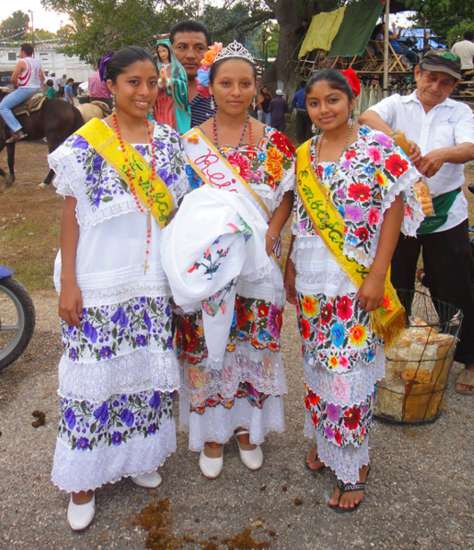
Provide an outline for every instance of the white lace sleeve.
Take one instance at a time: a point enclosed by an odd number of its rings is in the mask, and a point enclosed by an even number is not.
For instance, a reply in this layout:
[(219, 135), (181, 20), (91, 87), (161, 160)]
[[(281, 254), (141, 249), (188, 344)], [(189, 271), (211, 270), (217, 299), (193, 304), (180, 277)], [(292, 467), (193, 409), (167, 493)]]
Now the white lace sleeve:
[(72, 149), (69, 144), (69, 139), (64, 143), (48, 155), (48, 161), (49, 167), (55, 172), (55, 176), (53, 183), (56, 188), (57, 193), (63, 196), (71, 196), (77, 198), (77, 194), (74, 190), (76, 181), (84, 179), (84, 174), (78, 162)]
[(273, 210), (276, 210), (280, 204), (285, 194), (289, 191), (294, 191), (295, 187), (295, 164), (293, 161), (291, 168), (286, 171), (284, 175), (277, 188), (274, 200), (274, 205)]

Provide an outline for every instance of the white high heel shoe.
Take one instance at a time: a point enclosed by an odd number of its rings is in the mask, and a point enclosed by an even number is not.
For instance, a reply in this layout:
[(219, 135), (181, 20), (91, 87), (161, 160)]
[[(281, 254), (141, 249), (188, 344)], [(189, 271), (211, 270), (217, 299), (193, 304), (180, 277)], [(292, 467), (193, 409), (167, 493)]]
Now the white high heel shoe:
[(91, 523), (95, 514), (95, 495), (93, 495), (90, 501), (84, 504), (75, 504), (72, 499), (72, 495), (71, 494), (67, 512), (67, 519), (72, 530), (79, 531), (86, 529)]
[(259, 470), (262, 466), (264, 457), (263, 452), (260, 446), (256, 445), (254, 449), (249, 450), (241, 448), (239, 441), (238, 436), (242, 435), (246, 435), (250, 432), (245, 429), (241, 429), (234, 433), (235, 437), (238, 447), (239, 451), (239, 455), (242, 462), (248, 469), (253, 470)]
[(156, 471), (151, 472), (131, 477), (133, 483), (134, 483), (138, 486), (145, 488), (151, 489), (156, 488), (162, 483), (162, 476)]

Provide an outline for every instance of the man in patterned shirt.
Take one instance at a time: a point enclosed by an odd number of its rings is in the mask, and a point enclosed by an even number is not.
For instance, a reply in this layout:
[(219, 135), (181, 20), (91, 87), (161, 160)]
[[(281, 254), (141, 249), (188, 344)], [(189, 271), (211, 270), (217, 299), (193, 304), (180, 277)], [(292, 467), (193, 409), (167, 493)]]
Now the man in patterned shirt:
[(170, 40), (173, 46), (174, 52), (179, 62), (183, 65), (188, 77), (188, 94), (191, 110), (191, 127), (198, 126), (215, 114), (215, 109), (210, 98), (202, 96), (197, 89), (196, 76), (202, 59), (207, 51), (210, 41), (209, 30), (201, 23), (196, 21), (188, 20), (176, 24), (170, 31)]

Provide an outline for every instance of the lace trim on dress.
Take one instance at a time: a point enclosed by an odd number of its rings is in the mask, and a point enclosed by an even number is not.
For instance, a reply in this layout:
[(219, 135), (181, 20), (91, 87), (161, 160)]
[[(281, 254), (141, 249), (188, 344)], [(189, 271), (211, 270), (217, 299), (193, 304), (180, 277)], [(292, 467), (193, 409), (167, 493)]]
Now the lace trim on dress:
[(70, 151), (60, 148), (49, 155), (48, 159), (50, 167), (54, 172), (55, 176), (53, 180), (53, 184), (56, 188), (57, 193), (63, 196), (70, 196), (75, 197), (75, 193), (69, 182), (75, 178), (83, 178), (84, 176), (83, 172), (74, 159)]
[(269, 268), (251, 277), (239, 277), (237, 284), (237, 294), (243, 297), (259, 300), (264, 300), (272, 303), (279, 307), (283, 307), (285, 300), (285, 293), (283, 283), (283, 279), (280, 267), (273, 259)]
[(266, 399), (261, 409), (253, 406), (244, 398), (235, 400), (233, 408), (227, 409), (221, 405), (211, 408), (207, 408), (204, 414), (190, 413), (189, 403), (185, 397), (180, 396), (180, 430), (189, 431), (189, 450), (198, 452), (203, 449), (205, 442), (215, 442), (223, 444), (229, 442), (238, 426), (249, 430), (251, 443), (258, 445), (263, 443), (268, 433), (272, 431), (280, 433), (285, 431), (284, 409), (283, 398), (271, 396)]
[(327, 248), (319, 236), (306, 236), (295, 238), (292, 254), (292, 259), (296, 268), (296, 288), (299, 293), (306, 294), (323, 293), (329, 296), (333, 296), (358, 292), (357, 289), (337, 263), (331, 252)]
[(385, 370), (385, 359), (383, 350), (377, 350), (375, 359), (369, 364), (364, 364), (360, 363), (344, 374), (333, 373), (328, 371), (326, 367), (322, 367), (317, 365), (312, 365), (305, 361), (304, 364), (305, 382), (315, 394), (321, 397), (321, 399), (330, 403), (344, 406), (355, 405), (366, 401), (368, 396), (373, 394), (376, 383), (383, 378)]
[(281, 203), (286, 192), (290, 191), (294, 191), (295, 185), (295, 174), (293, 170), (291, 170), (286, 173), (284, 177), (281, 181), (277, 189), (277, 192), (274, 201), (273, 207), (273, 211), (277, 209)]
[(369, 464), (369, 454), (368, 435), (362, 444), (358, 447), (350, 445), (344, 447), (340, 447), (326, 440), (320, 432), (316, 431), (309, 415), (307, 413), (305, 417), (304, 433), (306, 437), (316, 441), (318, 455), (321, 461), (334, 472), (337, 478), (345, 483), (356, 483), (359, 479), (359, 471), (361, 467)]
[(117, 447), (98, 447), (92, 450), (73, 450), (59, 438), (57, 440), (52, 473), (52, 482), (60, 489), (70, 493), (96, 489), (107, 483), (114, 483), (125, 477), (139, 475), (156, 471), (176, 449), (176, 433), (175, 420), (171, 418), (162, 421), (156, 434), (147, 437), (139, 436), (131, 438)]
[(193, 406), (199, 406), (208, 398), (218, 394), (225, 398), (233, 398), (241, 382), (248, 382), (258, 391), (267, 395), (282, 395), (287, 393), (287, 386), (284, 368), (283, 358), (280, 352), (273, 352), (266, 350), (256, 350), (247, 345), (237, 345), (236, 351), (226, 352), (223, 366), (210, 364), (208, 359), (206, 365), (192, 365), (186, 364), (183, 371), (185, 379), (182, 384), (182, 394), (186, 393)]
[(117, 394), (130, 394), (152, 389), (169, 393), (179, 389), (180, 385), (180, 367), (174, 352), (153, 351), (147, 350), (139, 350), (129, 354), (98, 362), (90, 363), (76, 362), (63, 355), (59, 364), (59, 387), (58, 392), (60, 396), (78, 400), (101, 402)]
[(168, 297), (172, 295), (166, 280), (158, 282), (139, 282), (127, 283), (113, 287), (106, 288), (84, 289), (79, 282), (84, 307), (104, 305), (112, 305), (120, 302), (124, 302), (133, 299), (138, 295), (141, 297)]

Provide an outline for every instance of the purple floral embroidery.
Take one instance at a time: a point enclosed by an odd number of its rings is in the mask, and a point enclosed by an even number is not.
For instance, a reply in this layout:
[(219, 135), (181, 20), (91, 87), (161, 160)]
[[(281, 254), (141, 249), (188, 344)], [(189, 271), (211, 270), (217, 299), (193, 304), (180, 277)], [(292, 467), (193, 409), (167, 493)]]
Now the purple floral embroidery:
[(116, 305), (108, 305), (84, 308), (80, 327), (72, 327), (62, 323), (62, 336), (65, 353), (71, 361), (91, 360), (101, 361), (110, 359), (118, 355), (122, 349), (127, 351), (142, 348), (153, 345), (165, 350), (173, 350), (170, 298), (164, 297), (151, 298), (147, 297), (138, 297)]
[(59, 436), (73, 449), (84, 451), (91, 450), (100, 446), (118, 446), (134, 437), (140, 436), (147, 437), (156, 433), (164, 420), (172, 418), (172, 397), (168, 394), (163, 394), (155, 390), (151, 390), (129, 395), (114, 396), (100, 404), (87, 401), (77, 401), (67, 398), (62, 398), (60, 402), (61, 414), (59, 428)]
[[(93, 211), (107, 206), (118, 198), (129, 198), (132, 209), (135, 207), (130, 195), (129, 187), (119, 176), (89, 144), (83, 137), (75, 134), (65, 141), (63, 146), (72, 149), (77, 163), (85, 169), (85, 192)], [(155, 128), (153, 143), (156, 156), (155, 161), (160, 176), (166, 184), (173, 192), (173, 184), (184, 174), (184, 159), (181, 153), (181, 147), (178, 134), (165, 126), (160, 125)], [(148, 162), (150, 158), (150, 147), (138, 143), (135, 148)]]

